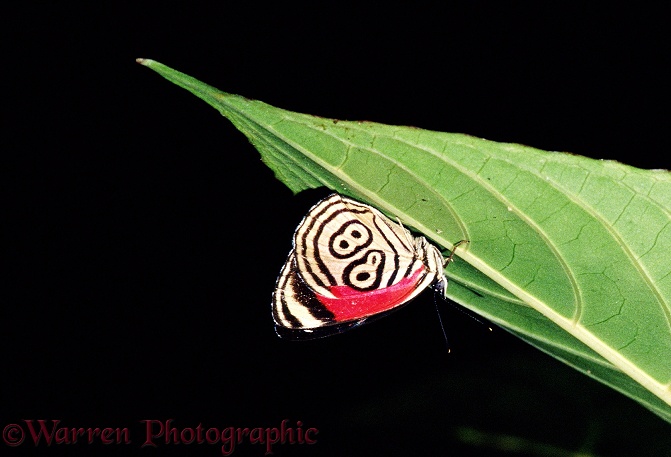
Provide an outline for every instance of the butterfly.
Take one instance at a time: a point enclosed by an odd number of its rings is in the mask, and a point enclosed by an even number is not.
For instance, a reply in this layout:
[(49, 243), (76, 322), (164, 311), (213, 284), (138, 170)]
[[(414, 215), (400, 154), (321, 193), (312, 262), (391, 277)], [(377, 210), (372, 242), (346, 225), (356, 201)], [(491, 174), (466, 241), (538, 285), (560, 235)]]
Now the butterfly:
[(378, 317), (407, 303), (430, 285), (443, 293), (448, 283), (443, 269), (452, 259), (453, 252), (445, 259), (440, 250), (423, 237), (415, 237), (399, 223), (394, 222), (373, 207), (334, 193), (314, 205), (296, 228), (293, 240), (293, 247), (278, 277), (272, 301), (272, 312), (278, 336), (294, 339), (306, 339), (327, 336), (358, 326), (374, 317)]

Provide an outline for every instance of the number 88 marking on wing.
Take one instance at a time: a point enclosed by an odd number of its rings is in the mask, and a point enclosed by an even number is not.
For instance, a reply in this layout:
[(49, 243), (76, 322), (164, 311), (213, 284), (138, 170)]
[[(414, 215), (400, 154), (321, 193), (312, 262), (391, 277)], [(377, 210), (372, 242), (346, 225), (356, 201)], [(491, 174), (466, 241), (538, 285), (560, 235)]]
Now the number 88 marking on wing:
[(426, 288), (433, 285), (443, 290), (447, 283), (443, 269), (450, 259), (444, 259), (439, 249), (422, 237), (414, 237), (401, 225), (392, 221), (375, 208), (333, 193), (315, 205), (300, 223), (294, 235), (293, 248), (278, 278), (273, 296), (273, 315), (278, 336), (297, 338), (313, 338), (340, 332), (363, 323), (371, 317), (395, 309), (408, 302)]

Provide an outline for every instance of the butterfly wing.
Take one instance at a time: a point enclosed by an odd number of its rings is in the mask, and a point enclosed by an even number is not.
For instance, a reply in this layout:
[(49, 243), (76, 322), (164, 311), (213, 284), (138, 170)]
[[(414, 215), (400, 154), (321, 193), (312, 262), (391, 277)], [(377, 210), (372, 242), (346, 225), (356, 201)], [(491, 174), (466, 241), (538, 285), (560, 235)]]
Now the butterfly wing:
[(382, 317), (398, 308), (397, 306), (370, 316), (343, 321), (339, 321), (333, 313), (319, 300), (315, 294), (305, 283), (296, 268), (294, 252), (292, 251), (279, 276), (273, 297), (273, 314), (276, 332), (280, 337), (295, 340), (311, 339), (324, 337), (343, 332)]
[(320, 302), (313, 290), (309, 288), (302, 278), (297, 269), (295, 254), (292, 250), (278, 278), (273, 296), (273, 305), (272, 309), (276, 332), (280, 337), (294, 339), (305, 339), (316, 338), (336, 334), (365, 322), (365, 318), (347, 322), (338, 322), (333, 313)]
[(278, 329), (289, 329), (312, 333), (330, 326), (329, 333), (337, 333), (362, 323), (371, 317), (391, 310), (407, 302), (442, 275), (442, 254), (423, 238), (415, 238), (399, 224), (393, 222), (376, 209), (334, 193), (315, 205), (299, 225), (294, 236), (294, 247), (277, 281), (273, 302), (273, 315)]

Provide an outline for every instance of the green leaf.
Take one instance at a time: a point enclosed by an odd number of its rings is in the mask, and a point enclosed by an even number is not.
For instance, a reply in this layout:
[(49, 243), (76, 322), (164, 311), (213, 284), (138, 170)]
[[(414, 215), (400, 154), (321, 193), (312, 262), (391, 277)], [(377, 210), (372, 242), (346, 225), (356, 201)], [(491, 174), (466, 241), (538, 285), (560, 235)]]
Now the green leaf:
[(451, 264), (447, 270), (452, 282), (447, 295), (462, 305), (482, 315), (544, 351), (636, 400), (671, 423), (671, 177), (667, 171), (643, 170), (613, 162), (595, 160), (563, 153), (553, 153), (513, 144), (503, 144), (462, 135), (366, 122), (337, 121), (288, 111), (220, 91), (152, 60), (137, 60), (212, 105), (248, 137), (277, 177), (294, 192), (322, 185), (375, 206), (449, 250), (459, 240), (468, 239), (470, 243), (456, 251), (462, 260)]

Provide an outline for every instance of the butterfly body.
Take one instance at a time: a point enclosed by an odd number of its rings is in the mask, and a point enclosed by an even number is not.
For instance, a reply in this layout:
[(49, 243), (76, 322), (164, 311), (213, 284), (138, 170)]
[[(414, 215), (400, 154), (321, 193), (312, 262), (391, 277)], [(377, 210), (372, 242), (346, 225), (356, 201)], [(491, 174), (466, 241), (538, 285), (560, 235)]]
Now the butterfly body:
[(384, 313), (405, 304), (430, 285), (437, 284), (444, 288), (446, 281), (443, 270), (445, 262), (439, 249), (422, 237), (414, 237), (401, 225), (392, 221), (375, 208), (333, 193), (315, 205), (300, 223), (294, 235), (293, 248), (278, 278), (273, 298), (273, 315), (279, 336), (302, 337), (316, 337), (339, 332), (362, 323), (371, 317)]

